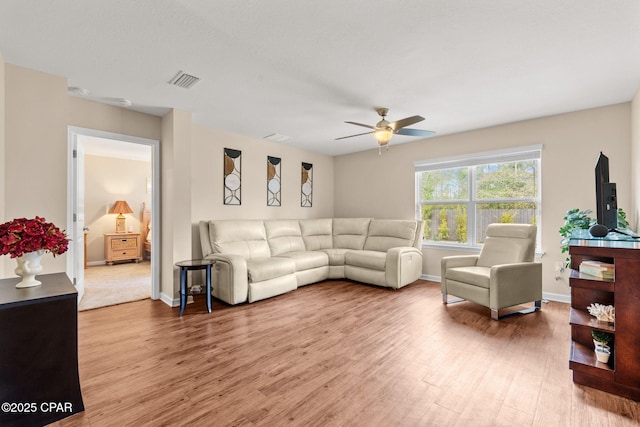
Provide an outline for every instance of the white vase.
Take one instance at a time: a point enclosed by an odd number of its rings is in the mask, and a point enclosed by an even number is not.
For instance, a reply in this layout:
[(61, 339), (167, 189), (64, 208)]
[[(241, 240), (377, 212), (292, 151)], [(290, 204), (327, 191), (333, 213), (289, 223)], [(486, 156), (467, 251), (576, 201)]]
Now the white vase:
[(16, 259), (18, 263), (18, 266), (15, 270), (15, 274), (22, 277), (22, 281), (17, 284), (15, 288), (24, 288), (38, 286), (42, 283), (34, 278), (36, 275), (42, 273), (43, 268), (40, 264), (41, 259), (45, 252), (44, 250), (37, 251), (26, 253)]
[(594, 347), (594, 349), (596, 357), (599, 362), (607, 363), (609, 359), (611, 352), (610, 347), (606, 344), (594, 340), (595, 349)]
[(604, 348), (600, 347), (595, 349), (595, 351), (596, 357), (599, 362), (606, 363), (608, 362), (610, 355), (610, 351), (608, 347)]

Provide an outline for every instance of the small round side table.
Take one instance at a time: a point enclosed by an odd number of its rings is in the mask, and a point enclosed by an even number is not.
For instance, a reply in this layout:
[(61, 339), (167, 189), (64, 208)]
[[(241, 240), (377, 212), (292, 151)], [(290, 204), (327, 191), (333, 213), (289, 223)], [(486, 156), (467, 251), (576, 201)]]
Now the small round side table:
[(189, 292), (187, 285), (187, 271), (202, 270), (206, 270), (206, 287), (205, 291), (207, 307), (208, 312), (211, 313), (212, 310), (211, 305), (211, 285), (212, 267), (217, 261), (204, 259), (202, 260), (186, 260), (175, 263), (176, 266), (180, 268), (180, 312), (179, 314), (181, 317), (186, 306), (188, 295), (200, 294), (203, 292)]

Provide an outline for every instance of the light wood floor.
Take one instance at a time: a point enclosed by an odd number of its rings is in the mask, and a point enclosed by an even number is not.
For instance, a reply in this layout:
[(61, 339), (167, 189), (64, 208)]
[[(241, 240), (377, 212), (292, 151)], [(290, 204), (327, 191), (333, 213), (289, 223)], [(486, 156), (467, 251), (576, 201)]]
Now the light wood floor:
[(147, 300), (79, 313), (79, 349), (81, 382), (86, 411), (56, 424), (62, 426), (182, 426), (532, 426), (631, 426), (640, 423), (640, 403), (573, 384), (568, 366), (569, 343), (568, 306), (560, 303), (544, 304), (541, 312), (498, 322), (490, 320), (488, 309), (467, 302), (442, 306), (438, 283), (420, 281), (396, 291), (342, 281), (331, 281), (308, 286), (269, 300), (233, 307), (214, 300), (214, 312), (207, 314), (202, 298), (188, 306), (183, 317), (162, 302)]

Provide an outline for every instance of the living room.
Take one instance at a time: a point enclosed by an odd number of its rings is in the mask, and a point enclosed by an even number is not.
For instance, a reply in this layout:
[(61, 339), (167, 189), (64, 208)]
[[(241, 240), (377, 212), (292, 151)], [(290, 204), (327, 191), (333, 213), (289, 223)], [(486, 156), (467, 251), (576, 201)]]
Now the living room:
[[(16, 217), (42, 216), (63, 228), (68, 228), (68, 127), (72, 126), (161, 141), (160, 197), (159, 292), (161, 301), (142, 313), (155, 312), (162, 319), (177, 315), (179, 296), (179, 281), (175, 261), (201, 257), (197, 225), (199, 220), (220, 219), (266, 219), (356, 217), (416, 219), (414, 162), (541, 144), (541, 209), (539, 261), (543, 269), (543, 298), (568, 303), (570, 294), (567, 274), (558, 277), (556, 266), (566, 258), (560, 251), (558, 231), (568, 208), (595, 209), (593, 168), (601, 150), (611, 159), (611, 181), (618, 184), (618, 205), (627, 212), (633, 230), (640, 229), (640, 87), (636, 87), (625, 99), (617, 99), (587, 108), (535, 115), (515, 121), (490, 124), (403, 143), (396, 143), (402, 136), (393, 137), (390, 149), (379, 155), (375, 141), (370, 135), (363, 139), (372, 146), (360, 151), (331, 156), (313, 149), (269, 141), (199, 124), (196, 114), (178, 104), (167, 106), (163, 114), (156, 115), (69, 95), (69, 82), (74, 76), (44, 71), (10, 62), (0, 48), (0, 163), (4, 172), (0, 177), (0, 217), (3, 222)], [(242, 205), (236, 206), (223, 204), (224, 183), (222, 171), (224, 147), (242, 151)], [(266, 205), (265, 160), (269, 155), (282, 159), (282, 207), (274, 208)], [(434, 280), (440, 277), (440, 258), (467, 252), (426, 245), (423, 249), (423, 279)], [(300, 207), (300, 162), (313, 163), (313, 207)], [(67, 272), (67, 255), (43, 258), (46, 273)], [(4, 256), (0, 260), (0, 277), (14, 277), (15, 261)], [(404, 117), (397, 106), (390, 105), (393, 118)], [(427, 116), (427, 129), (431, 111), (414, 111)], [(316, 117), (319, 126), (323, 126), (326, 118)], [(500, 97), (486, 102), (500, 104)], [(631, 418), (638, 422), (638, 408)], [(100, 330), (115, 338), (115, 332)], [(635, 69), (636, 81), (640, 76), (640, 69)], [(375, 111), (363, 112), (371, 115), (375, 121)], [(198, 320), (206, 315), (197, 311)], [(107, 95), (124, 96), (129, 94), (115, 93)]]

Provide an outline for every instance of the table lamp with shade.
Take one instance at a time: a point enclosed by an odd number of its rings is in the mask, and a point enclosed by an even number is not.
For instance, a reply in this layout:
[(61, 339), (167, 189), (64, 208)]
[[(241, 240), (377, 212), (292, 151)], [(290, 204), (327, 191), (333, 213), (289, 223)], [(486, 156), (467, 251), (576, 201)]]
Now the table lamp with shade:
[(130, 214), (134, 212), (125, 200), (120, 200), (116, 201), (109, 211), (108, 214), (119, 214), (116, 218), (116, 233), (126, 233), (125, 222), (126, 220), (124, 214)]

